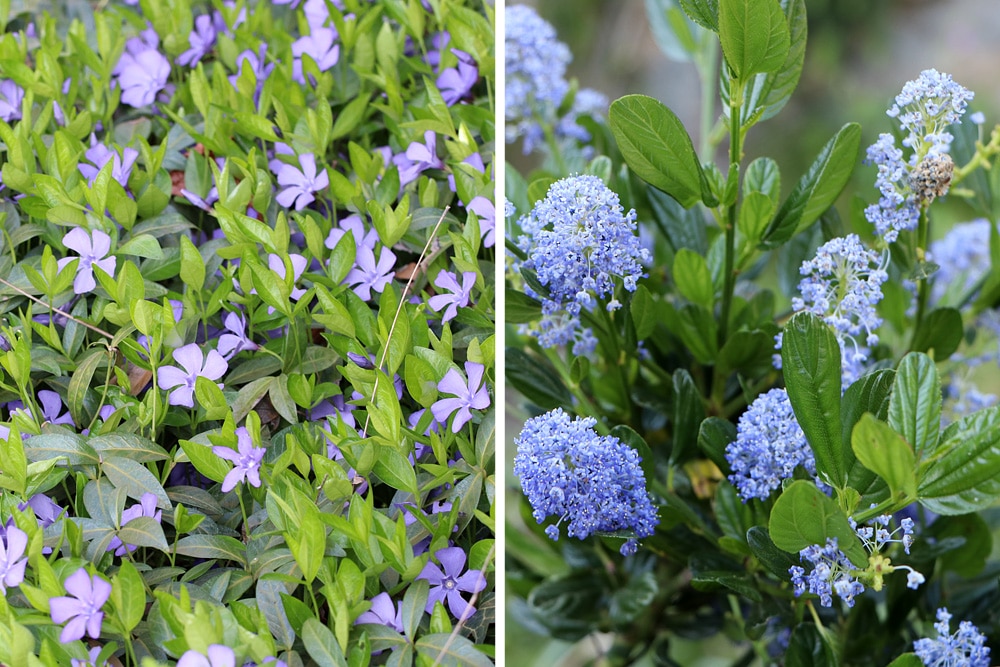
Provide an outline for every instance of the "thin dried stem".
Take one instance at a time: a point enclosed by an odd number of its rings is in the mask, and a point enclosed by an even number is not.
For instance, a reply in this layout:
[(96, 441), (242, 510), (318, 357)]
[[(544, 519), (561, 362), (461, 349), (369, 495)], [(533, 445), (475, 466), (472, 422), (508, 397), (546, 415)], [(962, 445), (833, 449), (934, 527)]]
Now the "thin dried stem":
[(91, 330), (104, 336), (110, 340), (115, 340), (113, 335), (97, 327), (43, 301), (4, 279), (0, 277), (0, 283), (12, 289), (18, 293), (28, 298), (51, 311), (67, 318)]

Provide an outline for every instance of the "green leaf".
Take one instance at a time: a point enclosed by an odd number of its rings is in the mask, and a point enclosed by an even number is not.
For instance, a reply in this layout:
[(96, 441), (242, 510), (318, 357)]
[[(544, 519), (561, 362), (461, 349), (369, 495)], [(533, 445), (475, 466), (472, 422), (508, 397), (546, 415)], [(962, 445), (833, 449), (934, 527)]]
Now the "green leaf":
[(311, 584), (316, 577), (324, 559), (326, 543), (326, 530), (316, 511), (313, 507), (312, 511), (305, 512), (297, 529), (293, 533), (286, 533), (286, 539), (307, 583)]
[(413, 466), (398, 448), (391, 446), (381, 446), (374, 464), (373, 472), (391, 487), (398, 490), (414, 494), (415, 496), (419, 494), (415, 470)]
[(780, 549), (773, 543), (766, 527), (762, 526), (754, 526), (747, 531), (746, 540), (752, 553), (765, 568), (780, 579), (785, 580), (789, 575), (789, 568), (800, 563), (799, 559)]
[(753, 602), (762, 602), (762, 596), (754, 584), (753, 577), (747, 572), (742, 572), (722, 570), (708, 570), (706, 571), (692, 571), (691, 583), (693, 588), (700, 591), (712, 591), (727, 590), (736, 593), (742, 597)]
[(662, 103), (650, 97), (639, 95), (628, 95), (613, 102), (609, 111), (609, 123), (626, 163), (642, 179), (673, 197), (686, 208), (700, 201), (711, 207), (718, 203), (712, 194), (690, 138), (680, 119)]
[(802, 177), (782, 205), (764, 235), (763, 245), (768, 248), (777, 247), (816, 221), (834, 202), (846, 185), (856, 164), (861, 138), (861, 129), (858, 123), (849, 123), (841, 128), (837, 133), (823, 148), (809, 169)]
[(138, 461), (120, 456), (107, 457), (102, 464), (102, 473), (118, 488), (124, 489), (129, 497), (140, 501), (144, 493), (153, 493), (157, 498), (157, 505), (162, 508), (172, 510), (172, 504), (166, 493), (154, 475)]
[(942, 396), (940, 381), (935, 363), (925, 354), (913, 352), (905, 356), (898, 367), (889, 403), (888, 424), (910, 444), (919, 460), (935, 451), (940, 439)]
[(841, 363), (839, 343), (830, 327), (812, 313), (802, 312), (793, 316), (784, 329), (782, 344), (782, 367), (790, 404), (816, 458), (817, 472), (821, 479), (841, 488), (846, 480), (844, 449), (841, 431)]
[(854, 427), (865, 413), (870, 413), (880, 420), (886, 420), (895, 371), (888, 369), (883, 369), (864, 376), (852, 384), (843, 395), (841, 412), (842, 426), (842, 436), (849, 486), (859, 492), (866, 504), (883, 501), (887, 496), (888, 488), (872, 471), (857, 462), (851, 444)]
[(204, 284), (206, 270), (202, 255), (186, 235), (180, 235), (180, 255), (181, 259), (180, 270), (180, 276), (183, 282), (192, 290), (201, 290)]
[(697, 445), (699, 426), (705, 416), (701, 396), (691, 376), (686, 369), (678, 369), (672, 374), (673, 390), (671, 404), (672, 449), (669, 462), (676, 465), (687, 460)]
[(155, 237), (147, 234), (141, 234), (132, 238), (118, 248), (115, 254), (120, 255), (128, 255), (151, 259), (160, 259), (164, 257), (163, 251), (159, 243)]
[(711, 275), (705, 258), (699, 254), (687, 248), (682, 248), (676, 252), (672, 269), (673, 278), (678, 290), (687, 300), (711, 309), (714, 301), (714, 288)]
[(706, 419), (700, 423), (697, 442), (699, 449), (723, 471), (730, 471), (729, 463), (725, 455), (726, 446), (736, 440), (737, 433), (736, 427), (731, 421), (714, 416)]
[(518, 348), (508, 347), (506, 351), (505, 375), (507, 382), (539, 407), (546, 410), (562, 406), (570, 406), (573, 401), (572, 395), (561, 380), (557, 371), (546, 359), (536, 356), (529, 356)]
[(929, 509), (940, 514), (951, 515), (963, 514), (981, 510), (994, 504), (1000, 493), (1000, 406), (995, 406), (974, 413), (949, 426), (943, 435), (944, 439), (933, 456), (923, 464), (918, 487), (918, 499)]
[(435, 633), (422, 636), (416, 643), (417, 653), (428, 659), (428, 665), (432, 662), (443, 667), (490, 667), (493, 663), (488, 656), (478, 650), (476, 645), (461, 635), (455, 635), (448, 633)]
[(124, 544), (131, 544), (136, 546), (156, 548), (165, 553), (169, 553), (170, 548), (167, 542), (161, 525), (155, 518), (147, 516), (139, 516), (117, 529), (116, 534)]
[(129, 633), (137, 626), (144, 616), (146, 603), (145, 586), (142, 578), (132, 563), (127, 559), (123, 559), (118, 572), (112, 579), (112, 589), (111, 600), (115, 609), (115, 615), (124, 632)]
[(852, 438), (852, 448), (858, 460), (866, 467), (877, 474), (885, 480), (895, 498), (914, 498), (916, 494), (916, 460), (911, 446), (887, 424), (866, 413), (854, 427)]
[[(213, 453), (211, 447), (187, 440), (180, 440), (179, 444), (186, 455), (197, 471), (206, 477), (216, 482), (223, 482), (231, 468), (230, 464)], [(263, 380), (269, 383), (269, 379)]]
[(309, 618), (303, 623), (301, 637), (307, 652), (318, 667), (348, 667), (343, 651), (332, 632), (316, 618)]
[(90, 386), (94, 374), (101, 361), (108, 359), (108, 353), (106, 349), (93, 349), (78, 364), (72, 376), (67, 393), (67, 405), (75, 423), (80, 424), (84, 422), (83, 410), (86, 393)]
[(956, 308), (938, 308), (927, 313), (914, 338), (912, 346), (912, 351), (933, 353), (934, 358), (940, 360), (946, 360), (955, 352), (962, 341), (963, 335), (963, 326), (961, 314)]
[(887, 667), (924, 667), (924, 663), (915, 653), (904, 653), (891, 662)]
[(746, 81), (752, 74), (774, 71), (784, 63), (790, 49), (790, 32), (785, 16), (776, 0), (719, 0), (719, 36), (726, 61), (737, 80)]
[(537, 321), (541, 319), (541, 303), (537, 300), (528, 296), (522, 292), (507, 288), (505, 296), (504, 318), (505, 322), (513, 324), (522, 324)]
[(652, 334), (657, 323), (656, 310), (656, 305), (648, 288), (640, 283), (632, 296), (629, 306), (629, 312), (634, 324), (637, 340), (643, 340)]
[(837, 667), (839, 662), (833, 649), (824, 636), (822, 631), (812, 622), (799, 624), (793, 631), (785, 658), (784, 664), (788, 667)]
[(75, 434), (61, 433), (51, 433), (34, 436), (24, 442), (25, 455), (29, 461), (42, 461), (59, 457), (65, 457), (70, 465), (88, 465), (97, 464), (99, 460), (97, 453), (82, 437)]
[(635, 622), (654, 600), (659, 590), (658, 580), (651, 571), (633, 573), (623, 587), (616, 589), (610, 599), (608, 609), (609, 615), (624, 625)]
[(719, 32), (719, 11), (718, 0), (680, 0), (680, 4), (687, 16), (696, 23), (714, 32)]
[(703, 31), (698, 27), (679, 9), (675, 0), (646, 0), (645, 4), (650, 28), (659, 47), (670, 59), (679, 62), (686, 62), (692, 60), (692, 55), (696, 53), (701, 40)]
[(180, 539), (177, 543), (176, 550), (178, 554), (205, 559), (221, 559), (234, 561), (246, 567), (246, 548), (243, 543), (232, 537), (220, 535), (190, 535)]
[(812, 481), (797, 480), (789, 484), (775, 502), (767, 529), (776, 547), (793, 554), (811, 545), (825, 545), (827, 538), (837, 538), (839, 546), (855, 566), (866, 567), (867, 553), (848, 521), (848, 517), (842, 512), (835, 501), (820, 491)]

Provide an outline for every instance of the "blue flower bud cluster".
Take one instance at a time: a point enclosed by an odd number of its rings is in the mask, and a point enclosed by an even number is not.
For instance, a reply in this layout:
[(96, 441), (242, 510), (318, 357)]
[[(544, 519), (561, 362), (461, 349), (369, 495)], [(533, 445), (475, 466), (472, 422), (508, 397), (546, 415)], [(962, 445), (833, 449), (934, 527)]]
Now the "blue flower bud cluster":
[[(918, 223), (920, 206), (934, 197), (923, 195), (926, 187), (940, 195), (946, 192), (950, 175), (948, 151), (953, 138), (946, 128), (961, 118), (974, 94), (954, 81), (950, 75), (929, 69), (922, 72), (916, 80), (907, 82), (886, 115), (898, 120), (906, 134), (901, 144), (912, 151), (905, 161), (903, 150), (897, 148), (893, 135), (883, 133), (867, 151), (866, 163), (878, 166), (876, 185), (881, 195), (878, 202), (866, 208), (865, 215), (886, 243), (895, 242), (900, 231), (914, 229)], [(922, 185), (915, 190), (914, 179)], [(926, 183), (928, 174), (932, 174), (931, 183)]]
[(737, 439), (726, 447), (725, 456), (732, 470), (729, 479), (745, 503), (752, 498), (767, 499), (781, 484), (782, 480), (790, 478), (797, 467), (802, 466), (811, 476), (816, 474), (814, 454), (808, 445), (804, 434), (794, 415), (785, 388), (776, 388), (758, 396), (740, 418), (737, 427)]
[(586, 356), (594, 351), (597, 342), (590, 330), (582, 327), (579, 318), (583, 309), (592, 310), (600, 300), (607, 300), (605, 307), (610, 311), (622, 305), (613, 297), (618, 284), (634, 292), (639, 278), (644, 276), (642, 261), (648, 261), (649, 252), (641, 247), (636, 231), (635, 210), (624, 213), (617, 196), (596, 176), (573, 176), (554, 183), (543, 200), (538, 202), (530, 214), (518, 220), (521, 231), (516, 245), (528, 256), (520, 267), (534, 271), (540, 283), (547, 289), (547, 294), (537, 294), (529, 287), (524, 291), (542, 301), (543, 321), (534, 329), (526, 329), (544, 348), (574, 343), (573, 353)]
[[(883, 323), (875, 308), (883, 297), (882, 285), (888, 278), (885, 268), (887, 258), (866, 247), (856, 234), (831, 239), (818, 249), (814, 258), (803, 263), (799, 273), (805, 277), (799, 283), (800, 297), (792, 298), (792, 308), (797, 311), (809, 311), (820, 317), (834, 329), (840, 344), (842, 364), (842, 384), (844, 388), (863, 375), (871, 347), (879, 343), (875, 330)], [(776, 338), (776, 349), (781, 349), (781, 333)], [(780, 368), (780, 355), (775, 355), (775, 366)], [(863, 336), (863, 343), (857, 339)]]
[(572, 418), (559, 408), (527, 421), (515, 441), (517, 449), (513, 469), (532, 508), (534, 517), (539, 524), (550, 516), (558, 517), (557, 523), (546, 528), (546, 535), (556, 541), (559, 536), (559, 524), (568, 521), (566, 535), (583, 539), (595, 533), (628, 531), (634, 534), (621, 548), (622, 555), (634, 554), (638, 546), (637, 538), (651, 536), (659, 520), (646, 489), (646, 483), (637, 452), (613, 436), (599, 436), (593, 428), (597, 421), (592, 418)]
[(985, 645), (986, 637), (969, 621), (961, 621), (958, 629), (953, 635), (950, 630), (951, 615), (946, 608), (938, 608), (936, 616), (939, 621), (933, 625), (939, 637), (934, 639), (922, 638), (914, 641), (914, 652), (926, 667), (989, 667), (990, 663), (990, 648)]

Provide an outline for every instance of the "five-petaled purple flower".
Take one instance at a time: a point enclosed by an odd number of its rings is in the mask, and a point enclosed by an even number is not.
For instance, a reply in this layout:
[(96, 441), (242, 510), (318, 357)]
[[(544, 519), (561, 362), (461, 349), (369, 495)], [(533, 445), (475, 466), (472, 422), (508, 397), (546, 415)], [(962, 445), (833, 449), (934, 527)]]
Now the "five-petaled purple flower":
[(224, 645), (216, 644), (207, 646), (207, 655), (198, 652), (192, 649), (185, 652), (178, 661), (177, 667), (236, 667), (236, 658), (234, 650)]
[(24, 578), (27, 559), (24, 555), (28, 540), (26, 533), (13, 525), (8, 525), (6, 529), (6, 535), (4, 540), (0, 542), (0, 595), (4, 595), (7, 588), (12, 588), (20, 585)]
[(295, 210), (302, 210), (316, 199), (312, 193), (317, 192), (329, 186), (329, 177), (325, 170), (317, 171), (314, 154), (302, 154), (300, 158), (301, 171), (293, 165), (281, 164), (276, 173), (279, 185), (285, 188), (276, 197), (277, 201), (283, 206), (290, 208), (294, 206)]
[(379, 624), (392, 628), (398, 632), (403, 632), (401, 616), (401, 604), (395, 603), (387, 592), (382, 592), (372, 598), (370, 610), (363, 613), (355, 620), (355, 624)]
[(210, 350), (206, 358), (198, 344), (192, 343), (175, 350), (172, 356), (184, 369), (173, 366), (164, 366), (159, 369), (158, 384), (160, 389), (171, 390), (168, 401), (170, 405), (179, 405), (194, 408), (194, 390), (197, 377), (201, 376), (213, 381), (220, 379), (228, 369), (228, 363), (217, 350)]
[(0, 119), (8, 123), (20, 119), (22, 115), (21, 108), (24, 95), (24, 90), (12, 80), (5, 79), (0, 81)]
[(444, 163), (436, 154), (436, 135), (433, 131), (429, 130), (424, 133), (425, 143), (415, 142), (411, 143), (405, 152), (393, 157), (393, 162), (398, 167), (401, 187), (415, 180), (424, 171), (431, 168), (444, 168)]
[(92, 133), (90, 148), (86, 151), (85, 156), (92, 164), (80, 163), (78, 168), (82, 175), (88, 179), (88, 185), (93, 186), (95, 179), (108, 162), (112, 162), (112, 176), (123, 188), (127, 187), (129, 178), (133, 167), (139, 155), (138, 150), (131, 148), (123, 148), (121, 155), (115, 150), (102, 143), (97, 142), (96, 138)]
[(442, 318), (442, 322), (446, 322), (456, 317), (458, 308), (464, 307), (468, 305), (471, 292), (476, 280), (476, 272), (463, 272), (460, 285), (455, 274), (448, 271), (440, 271), (433, 284), (444, 290), (448, 290), (452, 293), (443, 293), (432, 296), (428, 301), (429, 306), (435, 311), (439, 311), (447, 307)]
[(352, 214), (343, 218), (336, 227), (331, 229), (325, 242), (325, 246), (330, 249), (335, 249), (340, 240), (347, 234), (351, 234), (356, 247), (364, 246), (373, 251), (379, 239), (377, 231), (373, 228), (366, 232), (364, 222), (358, 214)]
[(141, 37), (128, 40), (126, 48), (114, 70), (118, 82), (122, 89), (121, 102), (137, 108), (150, 105), (156, 98), (157, 94), (166, 87), (171, 71), (170, 64), (166, 57), (157, 50), (159, 39), (152, 29), (143, 32)]
[(224, 493), (234, 489), (238, 483), (245, 481), (255, 487), (261, 487), (260, 468), (266, 450), (264, 448), (254, 447), (251, 437), (245, 427), (238, 427), (236, 431), (238, 452), (226, 446), (213, 446), (213, 452), (219, 457), (233, 462), (236, 466), (225, 476), (221, 489)]
[(60, 635), (60, 641), (64, 643), (80, 639), (86, 634), (95, 639), (99, 637), (104, 614), (101, 608), (108, 600), (112, 589), (112, 585), (97, 575), (89, 576), (85, 568), (81, 568), (65, 580), (65, 590), (73, 596), (61, 596), (50, 599), (50, 613), (53, 623), (60, 624), (69, 621)]
[[(68, 248), (77, 252), (80, 256), (76, 275), (73, 286), (75, 294), (85, 294), (97, 287), (92, 268), (96, 266), (113, 278), (116, 267), (116, 258), (108, 255), (111, 249), (111, 239), (108, 234), (100, 230), (95, 230), (90, 233), (78, 227), (69, 231), (62, 239), (63, 244)], [(61, 270), (75, 258), (67, 257), (59, 260), (57, 266)]]
[(50, 390), (38, 390), (38, 399), (41, 404), (43, 420), (45, 422), (58, 425), (63, 424), (74, 425), (74, 422), (68, 410), (60, 415), (60, 412), (64, 406), (61, 398), (57, 392)]
[(292, 52), (295, 59), (293, 63), (293, 79), (302, 85), (306, 83), (303, 73), (302, 56), (307, 55), (313, 59), (318, 69), (324, 72), (336, 65), (339, 59), (340, 45), (335, 43), (338, 37), (337, 31), (332, 28), (313, 27), (310, 35), (301, 37), (292, 44)]
[(247, 321), (244, 315), (234, 312), (229, 312), (225, 317), (223, 323), (228, 332), (220, 335), (217, 350), (224, 358), (228, 359), (242, 351), (253, 351), (260, 347), (246, 336)]
[[(131, 521), (142, 516), (152, 517), (157, 523), (161, 522), (162, 515), (162, 511), (157, 508), (157, 498), (153, 493), (147, 492), (142, 495), (139, 505), (138, 503), (122, 512), (121, 521), (121, 526), (125, 525)], [(115, 536), (109, 544), (106, 550), (110, 551), (114, 550), (116, 556), (122, 557), (128, 552), (134, 551), (137, 547), (130, 544), (124, 544), (120, 538)]]
[(359, 245), (357, 249), (355, 267), (345, 276), (345, 283), (353, 286), (353, 290), (362, 300), (367, 301), (371, 298), (371, 290), (382, 293), (387, 285), (391, 282), (395, 274), (393, 270), (396, 262), (395, 254), (383, 246), (376, 264), (373, 250), (364, 245)]
[(471, 617), (476, 611), (474, 607), (462, 597), (461, 592), (478, 593), (486, 587), (486, 580), (480, 570), (469, 570), (464, 574), (460, 574), (466, 563), (466, 553), (459, 547), (449, 547), (435, 552), (435, 556), (443, 567), (439, 567), (432, 562), (427, 563), (416, 579), (427, 579), (431, 586), (425, 610), (430, 614), (436, 602), (446, 603), (451, 613), (457, 618), (463, 621)]
[(488, 390), (483, 381), (485, 366), (476, 362), (466, 361), (465, 366), (468, 382), (463, 381), (461, 374), (455, 368), (450, 369), (438, 385), (438, 390), (445, 393), (453, 394), (456, 398), (446, 398), (438, 400), (431, 406), (431, 410), (436, 420), (444, 424), (451, 414), (458, 410), (452, 425), (452, 431), (457, 434), (465, 424), (472, 419), (471, 409), (483, 410), (490, 406), (490, 399)]
[(214, 47), (217, 37), (217, 30), (211, 14), (199, 15), (195, 20), (195, 26), (189, 36), (190, 48), (176, 58), (176, 64), (193, 67)]
[(447, 106), (452, 106), (468, 95), (478, 79), (478, 69), (471, 55), (456, 49), (451, 50), (458, 58), (457, 67), (445, 69), (438, 78), (436, 83)]
[(475, 196), (466, 207), (469, 211), (473, 212), (479, 219), (480, 231), (484, 247), (491, 247), (495, 245), (495, 207), (492, 201), (485, 197), (481, 196)]

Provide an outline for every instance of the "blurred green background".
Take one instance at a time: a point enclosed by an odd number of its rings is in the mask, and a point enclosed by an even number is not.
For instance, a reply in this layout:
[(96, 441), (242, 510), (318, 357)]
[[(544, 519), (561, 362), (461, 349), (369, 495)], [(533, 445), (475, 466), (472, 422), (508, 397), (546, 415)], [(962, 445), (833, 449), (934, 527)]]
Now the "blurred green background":
[[(997, 0), (807, 0), (809, 32), (805, 65), (797, 90), (783, 111), (775, 118), (758, 125), (748, 134), (745, 163), (761, 154), (775, 158), (782, 169), (782, 189), (786, 194), (826, 141), (846, 122), (859, 121), (863, 129), (862, 148), (869, 146), (881, 132), (892, 131), (885, 112), (904, 83), (930, 67), (951, 74), (957, 82), (977, 93), (969, 111), (983, 111), (988, 129), (997, 124), (1000, 103), (1000, 5)], [(694, 138), (698, 133), (699, 84), (693, 64), (670, 61), (659, 49), (649, 29), (644, 0), (539, 0), (517, 3), (533, 5), (553, 26), (574, 55), (568, 74), (585, 87), (597, 89), (613, 100), (628, 93), (644, 93), (660, 99), (680, 117)], [(518, 667), (574, 667), (591, 663), (609, 643), (597, 635), (576, 646), (549, 639), (523, 624), (517, 597), (507, 594), (505, 664)], [(507, 519), (512, 529), (522, 523), (519, 486), (511, 471), (514, 450), (513, 439), (528, 416), (514, 391), (509, 391), (507, 409)], [(730, 666), (737, 653), (723, 638), (715, 645), (672, 643), (671, 655), (681, 666), (700, 667)], [(874, 167), (858, 168), (846, 192), (859, 194), (870, 202), (877, 198)], [(538, 165), (530, 158), (523, 158), (518, 147), (509, 149), (508, 159), (522, 171)], [(970, 217), (960, 202), (953, 203), (945, 216), (957, 221)], [(508, 560), (507, 570), (516, 578), (517, 565)]]

